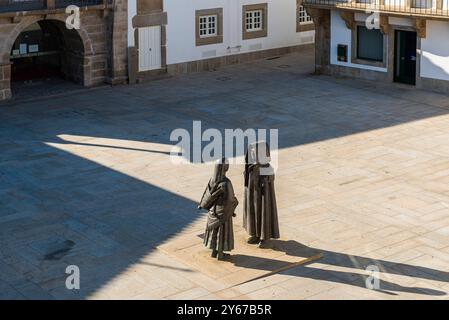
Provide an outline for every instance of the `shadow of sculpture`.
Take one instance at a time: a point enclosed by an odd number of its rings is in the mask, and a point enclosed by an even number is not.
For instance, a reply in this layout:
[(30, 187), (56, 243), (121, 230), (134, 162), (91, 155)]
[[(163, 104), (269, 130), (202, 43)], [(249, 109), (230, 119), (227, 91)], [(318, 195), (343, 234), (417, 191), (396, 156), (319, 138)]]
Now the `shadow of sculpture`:
[[(309, 257), (318, 252), (322, 253), (323, 257), (319, 260), (279, 272), (280, 274), (339, 283), (355, 286), (363, 288), (367, 288), (366, 281), (370, 274), (366, 271), (366, 267), (373, 265), (377, 266), (381, 272), (380, 277), (380, 288), (376, 291), (391, 295), (396, 295), (395, 292), (403, 292), (426, 295), (443, 296), (446, 292), (429, 288), (415, 287), (407, 287), (382, 279), (382, 274), (393, 274), (417, 278), (449, 282), (449, 272), (423, 267), (406, 264), (351, 255), (308, 247), (296, 241), (292, 240), (287, 241), (281, 240), (270, 240), (270, 249), (282, 252), (290, 256), (296, 256), (300, 258)], [(243, 255), (233, 255), (231, 262), (240, 267), (260, 269), (270, 271), (284, 267), (286, 262), (273, 259)], [(315, 268), (310, 266), (315, 262), (321, 264), (338, 267), (344, 267), (350, 269), (355, 269), (354, 272), (348, 272), (333, 270), (326, 268)]]

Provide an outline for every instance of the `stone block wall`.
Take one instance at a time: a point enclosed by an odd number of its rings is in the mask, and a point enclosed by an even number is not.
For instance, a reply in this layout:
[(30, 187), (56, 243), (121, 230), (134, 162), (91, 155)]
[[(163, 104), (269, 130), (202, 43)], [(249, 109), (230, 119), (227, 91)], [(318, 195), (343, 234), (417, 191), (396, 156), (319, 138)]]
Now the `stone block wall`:
[(128, 5), (127, 0), (115, 0), (113, 11), (109, 16), (108, 30), (107, 34), (109, 66), (108, 82), (112, 84), (123, 84), (127, 82), (128, 78), (128, 63), (127, 56), (128, 46), (127, 42), (128, 24), (128, 14), (127, 16)]
[(330, 74), (330, 22), (330, 10), (323, 9), (319, 9), (307, 7), (307, 12), (312, 18), (314, 22), (315, 28), (315, 72), (318, 74)]
[(57, 26), (61, 32), (65, 44), (62, 53), (62, 64), (61, 68), (66, 78), (88, 86), (98, 85), (102, 83), (118, 84), (127, 82), (127, 0), (115, 0), (113, 6), (104, 7), (103, 5), (84, 8), (80, 9), (81, 26), (80, 30), (70, 30), (65, 27), (65, 21), (67, 17), (63, 9), (5, 13), (0, 14), (0, 101), (11, 97), (10, 83), (11, 79), (10, 52), (13, 44), (19, 34), (30, 25), (41, 20), (49, 20)]
[(10, 69), (10, 64), (3, 64), (5, 65), (0, 65), (0, 101), (5, 100), (11, 98), (10, 82), (11, 76), (10, 72), (11, 68)]

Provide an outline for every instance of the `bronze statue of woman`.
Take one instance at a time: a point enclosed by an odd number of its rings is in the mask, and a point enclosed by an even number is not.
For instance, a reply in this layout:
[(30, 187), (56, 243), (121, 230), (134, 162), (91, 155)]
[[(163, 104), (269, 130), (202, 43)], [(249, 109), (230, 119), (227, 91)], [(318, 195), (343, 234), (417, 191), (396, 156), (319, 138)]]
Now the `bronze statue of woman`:
[(238, 204), (238, 200), (236, 199), (231, 181), (225, 176), (229, 168), (228, 160), (224, 158), (215, 163), (214, 173), (205, 190), (199, 205), (199, 208), (208, 210), (207, 223), (204, 241), (205, 246), (212, 250), (212, 257), (222, 260), (229, 256), (225, 251), (230, 251), (234, 249), (234, 239), (232, 218), (236, 215), (234, 212)]
[(244, 198), (243, 225), (249, 236), (248, 244), (259, 244), (259, 247), (264, 248), (267, 240), (280, 238), (274, 182), (275, 177), (274, 170), (270, 164), (270, 151), (267, 142), (258, 142), (249, 145), (245, 158), (245, 170), (244, 175), (245, 185)]

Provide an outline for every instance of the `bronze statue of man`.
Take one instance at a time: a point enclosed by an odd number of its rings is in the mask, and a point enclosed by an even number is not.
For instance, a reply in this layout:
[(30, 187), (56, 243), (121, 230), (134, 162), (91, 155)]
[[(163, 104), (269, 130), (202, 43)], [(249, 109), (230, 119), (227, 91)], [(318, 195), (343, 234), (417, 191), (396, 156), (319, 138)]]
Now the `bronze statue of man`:
[(235, 210), (238, 204), (231, 181), (226, 176), (229, 166), (228, 160), (224, 158), (215, 163), (214, 173), (205, 190), (199, 205), (199, 208), (208, 210), (207, 223), (204, 241), (205, 246), (212, 250), (212, 257), (222, 260), (229, 256), (225, 251), (230, 251), (234, 249), (234, 242), (233, 223), (232, 218), (235, 217)]
[(245, 158), (245, 167), (244, 178), (245, 182), (243, 220), (243, 225), (249, 236), (248, 244), (259, 244), (259, 247), (264, 248), (267, 240), (280, 238), (274, 182), (275, 177), (274, 170), (270, 163), (271, 160), (269, 146), (266, 142), (258, 142), (249, 145)]

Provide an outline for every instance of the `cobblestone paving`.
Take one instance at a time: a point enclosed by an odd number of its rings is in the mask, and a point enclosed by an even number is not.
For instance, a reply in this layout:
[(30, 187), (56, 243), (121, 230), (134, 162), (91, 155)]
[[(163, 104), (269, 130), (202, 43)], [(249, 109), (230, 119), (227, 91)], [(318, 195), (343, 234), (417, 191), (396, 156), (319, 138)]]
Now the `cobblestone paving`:
[[(217, 71), (182, 76), (139, 85), (99, 89), (47, 99), (0, 105), (0, 299), (90, 299), (113, 298), (136, 299), (215, 299), (219, 298), (258, 299), (449, 299), (449, 97), (406, 87), (389, 87), (383, 84), (311, 75), (311, 51), (278, 59), (228, 67)], [(282, 235), (293, 246), (306, 245), (323, 253), (321, 260), (231, 288), (164, 254), (156, 248), (179, 235), (202, 231), (205, 216), (194, 208), (212, 171), (209, 165), (174, 166), (169, 160), (171, 130), (178, 128), (191, 129), (193, 120), (201, 120), (204, 128), (279, 128), (279, 169), (276, 182)], [(67, 265), (78, 265), (81, 273), (81, 290), (66, 290)], [(369, 290), (365, 286), (368, 265), (380, 267), (380, 291)], [(238, 197), (242, 196), (242, 167), (233, 165), (230, 172)]]

